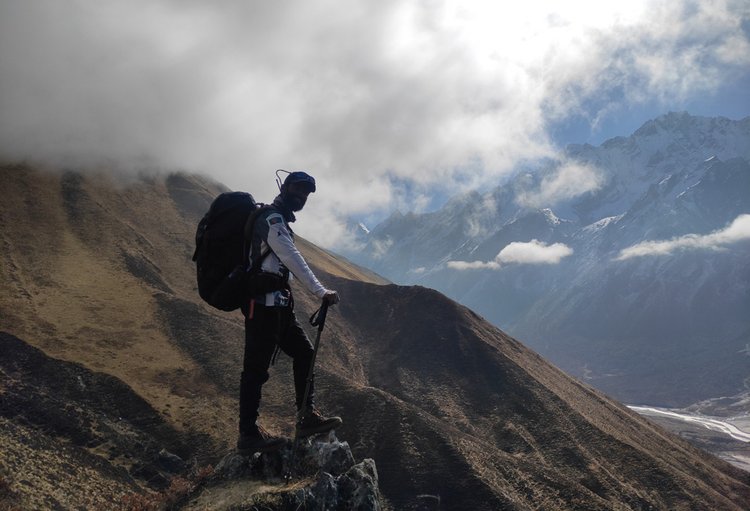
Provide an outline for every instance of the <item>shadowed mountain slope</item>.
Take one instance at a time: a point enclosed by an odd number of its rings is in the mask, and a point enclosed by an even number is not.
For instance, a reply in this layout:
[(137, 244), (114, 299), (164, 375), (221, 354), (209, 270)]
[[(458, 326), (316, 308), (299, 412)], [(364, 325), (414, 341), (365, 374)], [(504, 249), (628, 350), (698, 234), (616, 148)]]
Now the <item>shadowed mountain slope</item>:
[[(372, 273), (300, 239), (300, 247), (325, 284), (340, 291), (343, 301), (329, 314), (318, 360), (319, 403), (326, 412), (341, 414), (346, 422), (337, 435), (351, 444), (355, 458), (374, 458), (382, 491), (397, 509), (420, 509), (419, 495), (440, 495), (441, 509), (673, 509), (740, 510), (750, 499), (750, 475), (691, 446), (587, 386), (571, 378), (470, 311), (429, 288), (393, 286)], [(166, 430), (177, 445), (163, 445), (203, 464), (217, 461), (235, 440), (237, 394), (243, 342), (241, 315), (215, 312), (198, 299), (190, 259), (196, 222), (222, 187), (195, 176), (143, 177), (120, 183), (108, 173), (46, 172), (23, 165), (4, 165), (0, 172), (4, 192), (0, 215), (2, 237), (0, 330), (26, 341), (59, 363), (114, 377), (161, 420), (142, 426), (142, 434), (158, 440)], [(24, 385), (42, 395), (57, 384), (48, 373), (9, 373), (15, 354), (2, 350), (3, 441), (9, 444), (41, 427), (22, 418), (25, 404), (7, 399), (7, 389)], [(261, 422), (274, 432), (290, 434), (293, 415), (290, 360), (281, 355), (265, 388)], [(0, 472), (21, 500), (45, 489), (21, 485), (24, 470), (0, 453)], [(107, 386), (86, 389), (103, 394), (85, 405), (104, 413), (115, 392)], [(303, 322), (317, 306), (316, 300), (297, 288), (298, 317)], [(106, 456), (87, 451), (100, 464), (77, 460), (102, 474), (118, 469)], [(36, 480), (60, 478), (59, 468), (52, 463)], [(115, 491), (100, 487), (90, 490), (115, 495), (126, 485), (145, 486), (135, 479)], [(64, 394), (73, 407), (82, 397)]]
[(77, 364), (53, 359), (19, 339), (0, 332), (0, 379), (2, 386), (0, 397), (0, 441), (3, 478), (32, 488), (24, 502), (27, 509), (65, 509), (83, 505), (91, 509), (101, 509), (111, 506), (112, 497), (122, 497), (140, 491), (140, 485), (158, 490), (167, 487), (172, 477), (185, 471), (187, 465), (180, 456), (188, 458), (192, 451), (191, 444), (209, 444), (214, 441), (207, 435), (181, 435), (145, 401), (119, 380), (106, 374), (93, 372)]

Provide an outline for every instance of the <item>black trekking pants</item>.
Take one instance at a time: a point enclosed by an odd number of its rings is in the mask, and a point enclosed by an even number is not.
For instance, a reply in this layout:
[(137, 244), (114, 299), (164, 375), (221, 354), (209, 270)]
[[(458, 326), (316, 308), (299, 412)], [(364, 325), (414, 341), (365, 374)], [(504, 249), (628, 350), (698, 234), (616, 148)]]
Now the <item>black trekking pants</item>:
[[(249, 432), (257, 420), (261, 396), (261, 387), (269, 378), (268, 369), (277, 346), (293, 359), (294, 382), (297, 410), (301, 409), (309, 369), (313, 354), (313, 347), (308, 337), (297, 320), (292, 307), (273, 307), (259, 306), (256, 302), (251, 319), (246, 315), (245, 324), (245, 348), (240, 387), (240, 421), (239, 428), (241, 433)], [(311, 385), (307, 405), (312, 406), (314, 394), (314, 385)]]

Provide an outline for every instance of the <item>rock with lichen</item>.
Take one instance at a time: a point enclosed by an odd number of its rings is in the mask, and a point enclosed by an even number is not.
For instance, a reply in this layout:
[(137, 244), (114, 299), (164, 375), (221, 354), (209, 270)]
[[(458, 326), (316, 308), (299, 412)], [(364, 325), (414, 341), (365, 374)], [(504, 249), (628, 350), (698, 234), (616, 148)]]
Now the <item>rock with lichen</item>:
[(296, 446), (291, 441), (277, 451), (244, 456), (234, 452), (227, 454), (217, 465), (212, 476), (189, 500), (181, 509), (252, 510), (262, 509), (272, 511), (296, 510), (303, 511), (381, 511), (389, 508), (378, 487), (378, 476), (375, 463), (371, 458), (356, 463), (348, 443), (340, 441), (332, 431), (328, 436), (299, 441)]

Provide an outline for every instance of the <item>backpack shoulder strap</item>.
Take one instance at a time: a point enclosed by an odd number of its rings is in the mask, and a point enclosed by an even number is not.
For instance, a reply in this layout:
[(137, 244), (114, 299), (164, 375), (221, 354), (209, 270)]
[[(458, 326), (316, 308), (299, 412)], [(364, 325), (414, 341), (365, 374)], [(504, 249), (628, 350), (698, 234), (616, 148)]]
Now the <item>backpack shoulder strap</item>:
[(272, 209), (272, 205), (260, 204), (249, 216), (246, 222), (244, 230), (244, 238), (246, 243), (252, 243), (253, 238), (255, 229), (255, 224), (261, 215), (271, 209)]
[[(245, 261), (249, 258), (252, 247), (253, 240), (255, 232), (255, 225), (262, 214), (274, 209), (272, 205), (264, 204), (259, 204), (259, 207), (254, 210), (250, 215), (245, 225), (244, 233)], [(265, 251), (260, 256), (256, 264), (254, 260), (252, 270), (257, 271), (265, 258), (271, 253), (271, 249), (268, 246)]]

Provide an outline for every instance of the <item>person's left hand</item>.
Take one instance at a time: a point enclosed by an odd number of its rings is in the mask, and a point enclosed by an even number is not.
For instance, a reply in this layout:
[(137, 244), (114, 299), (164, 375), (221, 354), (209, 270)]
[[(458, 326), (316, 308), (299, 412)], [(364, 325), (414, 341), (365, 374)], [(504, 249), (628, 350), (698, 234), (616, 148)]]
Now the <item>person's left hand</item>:
[(328, 306), (334, 305), (340, 302), (340, 298), (337, 292), (335, 291), (329, 291), (323, 296), (323, 300)]

